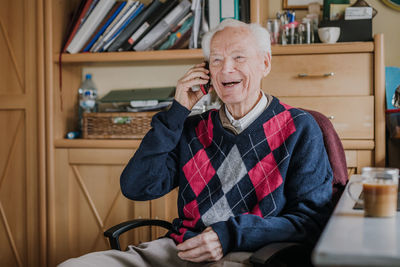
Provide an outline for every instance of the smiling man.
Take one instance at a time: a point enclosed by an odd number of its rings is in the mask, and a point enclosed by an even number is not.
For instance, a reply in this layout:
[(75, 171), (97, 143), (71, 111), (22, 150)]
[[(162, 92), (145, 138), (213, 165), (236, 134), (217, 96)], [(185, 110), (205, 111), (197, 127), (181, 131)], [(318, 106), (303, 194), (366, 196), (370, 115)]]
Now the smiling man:
[[(205, 69), (205, 63), (192, 67), (177, 83), (175, 99), (170, 109), (154, 116), (152, 123), (153, 127), (144, 138), (139, 148), (124, 170), (121, 176), (121, 188), (124, 195), (133, 200), (147, 200), (159, 198), (179, 186), (178, 205), (179, 217), (172, 222), (176, 231), (160, 239), (129, 248), (127, 252), (111, 251), (93, 253), (71, 261), (70, 263), (90, 262), (96, 266), (189, 266), (205, 266), (217, 262), (215, 266), (248, 266), (250, 253), (271, 242), (292, 241), (315, 243), (330, 213), (332, 173), (324, 146), (321, 131), (311, 115), (303, 111), (289, 106), (261, 90), (261, 81), (271, 70), (271, 50), (268, 32), (257, 24), (250, 25), (234, 20), (225, 20), (204, 36), (202, 45), (205, 57), (209, 64), (209, 70)], [(208, 83), (210, 77), (212, 81), (211, 90), (215, 91), (223, 103), (220, 109), (189, 117), (190, 111), (202, 96), (202, 92), (191, 90), (194, 86)]]

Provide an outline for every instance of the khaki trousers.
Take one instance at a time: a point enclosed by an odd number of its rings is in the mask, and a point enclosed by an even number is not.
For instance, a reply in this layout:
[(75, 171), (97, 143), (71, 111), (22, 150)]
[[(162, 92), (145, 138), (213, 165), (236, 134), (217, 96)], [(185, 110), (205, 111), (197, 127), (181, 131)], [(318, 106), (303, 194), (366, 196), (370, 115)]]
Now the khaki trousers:
[(252, 266), (249, 261), (249, 259), (252, 253), (248, 252), (236, 252), (228, 253), (227, 255), (217, 262), (207, 263), (194, 263), (181, 260), (177, 255), (178, 251), (174, 242), (172, 239), (166, 237), (140, 244), (139, 246), (129, 246), (127, 251), (110, 250), (90, 253), (77, 258), (70, 259), (60, 264), (59, 267), (65, 267), (80, 266), (84, 267), (88, 266), (105, 267), (123, 267), (127, 266), (138, 267), (200, 267), (220, 267), (224, 266), (235, 267), (243, 267)]

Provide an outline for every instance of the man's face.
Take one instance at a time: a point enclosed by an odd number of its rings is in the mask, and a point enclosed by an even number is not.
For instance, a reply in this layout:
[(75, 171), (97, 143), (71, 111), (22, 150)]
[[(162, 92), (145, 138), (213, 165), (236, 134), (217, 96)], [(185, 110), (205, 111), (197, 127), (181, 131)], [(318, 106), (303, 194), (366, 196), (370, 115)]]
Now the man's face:
[(259, 96), (261, 79), (268, 74), (269, 59), (260, 52), (254, 36), (249, 30), (243, 27), (226, 27), (221, 31), (216, 33), (211, 40), (210, 53), (210, 71), (214, 89), (223, 102), (228, 105), (240, 105), (249, 110), (255, 103)]

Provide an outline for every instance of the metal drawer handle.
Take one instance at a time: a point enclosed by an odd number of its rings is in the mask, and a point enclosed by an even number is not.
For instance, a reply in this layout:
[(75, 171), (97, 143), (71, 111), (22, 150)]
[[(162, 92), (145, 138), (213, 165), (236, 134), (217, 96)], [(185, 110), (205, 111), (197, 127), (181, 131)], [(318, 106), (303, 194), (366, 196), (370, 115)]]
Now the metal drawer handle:
[(332, 115), (331, 116), (327, 116), (328, 119), (330, 120), (334, 120), (335, 117)]
[(336, 75), (333, 73), (335, 72), (331, 72), (327, 73), (321, 74), (310, 75), (306, 73), (299, 73), (298, 76), (299, 78), (314, 77), (328, 77)]

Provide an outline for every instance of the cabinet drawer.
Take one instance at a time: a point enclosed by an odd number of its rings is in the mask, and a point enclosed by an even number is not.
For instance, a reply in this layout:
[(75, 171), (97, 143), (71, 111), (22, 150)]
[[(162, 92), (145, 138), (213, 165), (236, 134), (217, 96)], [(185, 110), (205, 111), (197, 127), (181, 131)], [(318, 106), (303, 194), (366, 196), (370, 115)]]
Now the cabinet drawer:
[(330, 118), (337, 132), (341, 139), (374, 139), (374, 100), (373, 96), (359, 96), (357, 97), (280, 97), (281, 101), (290, 105), (296, 107), (318, 111)]
[[(272, 56), (272, 68), (270, 74), (262, 81), (262, 87), (265, 92), (278, 96), (326, 96), (355, 95), (372, 95), (373, 89), (373, 56), (369, 53), (353, 53), (349, 54), (302, 55), (278, 56)], [(333, 72), (333, 76), (324, 75)]]

